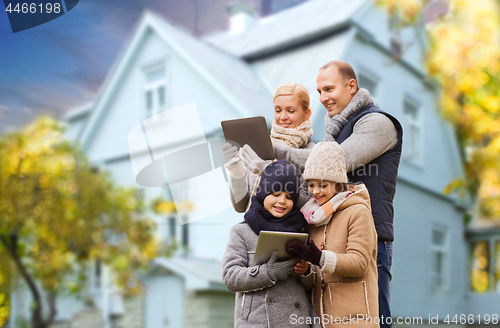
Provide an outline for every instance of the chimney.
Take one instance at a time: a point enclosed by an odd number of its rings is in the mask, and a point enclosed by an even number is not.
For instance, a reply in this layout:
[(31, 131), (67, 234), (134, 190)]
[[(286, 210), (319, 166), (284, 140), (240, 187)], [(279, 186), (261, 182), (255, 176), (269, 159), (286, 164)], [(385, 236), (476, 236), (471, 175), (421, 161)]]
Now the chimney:
[(237, 0), (227, 5), (226, 9), (229, 15), (229, 30), (231, 34), (235, 34), (240, 33), (248, 29), (253, 26), (256, 22), (256, 10), (255, 6), (247, 1), (243, 0)]

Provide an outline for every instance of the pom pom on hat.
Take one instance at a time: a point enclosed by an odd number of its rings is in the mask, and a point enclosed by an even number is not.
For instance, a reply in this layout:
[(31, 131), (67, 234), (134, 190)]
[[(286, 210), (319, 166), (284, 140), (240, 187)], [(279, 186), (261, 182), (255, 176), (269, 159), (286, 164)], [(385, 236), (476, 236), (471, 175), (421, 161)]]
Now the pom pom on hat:
[(336, 182), (347, 183), (348, 179), (346, 169), (345, 161), (342, 148), (340, 146), (337, 142), (321, 142), (316, 144), (310, 154), (305, 164), (305, 169), (303, 175), (302, 175), (305, 180), (315, 179)]

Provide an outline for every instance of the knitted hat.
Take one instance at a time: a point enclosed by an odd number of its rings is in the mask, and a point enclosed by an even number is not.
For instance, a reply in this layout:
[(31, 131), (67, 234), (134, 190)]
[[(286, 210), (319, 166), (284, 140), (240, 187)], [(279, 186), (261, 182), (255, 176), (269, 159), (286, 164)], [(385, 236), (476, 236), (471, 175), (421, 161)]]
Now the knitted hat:
[(303, 175), (302, 175), (305, 180), (316, 179), (336, 182), (347, 183), (348, 181), (345, 162), (343, 154), (343, 151), (337, 142), (321, 142), (316, 144), (310, 154), (305, 164), (305, 169)]
[(256, 197), (262, 204), (265, 197), (272, 193), (283, 191), (287, 192), (292, 198), (294, 205), (297, 201), (299, 196), (299, 190), (300, 184), (299, 177), (294, 167), (286, 160), (279, 160), (272, 163), (266, 167), (262, 173), (260, 182), (256, 192)]

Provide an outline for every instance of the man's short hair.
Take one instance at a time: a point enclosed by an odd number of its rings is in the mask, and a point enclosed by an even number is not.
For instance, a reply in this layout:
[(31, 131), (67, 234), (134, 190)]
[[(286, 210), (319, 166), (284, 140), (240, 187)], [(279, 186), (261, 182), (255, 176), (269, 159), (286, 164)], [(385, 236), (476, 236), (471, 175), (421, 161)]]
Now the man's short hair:
[[(356, 81), (357, 86), (359, 84), (358, 83), (356, 75), (354, 70), (350, 64), (344, 61), (340, 60), (334, 60), (329, 62), (320, 68), (320, 71), (328, 68), (333, 66), (336, 67), (343, 80), (344, 83), (346, 83), (352, 79)], [(357, 89), (359, 90), (359, 85)]]

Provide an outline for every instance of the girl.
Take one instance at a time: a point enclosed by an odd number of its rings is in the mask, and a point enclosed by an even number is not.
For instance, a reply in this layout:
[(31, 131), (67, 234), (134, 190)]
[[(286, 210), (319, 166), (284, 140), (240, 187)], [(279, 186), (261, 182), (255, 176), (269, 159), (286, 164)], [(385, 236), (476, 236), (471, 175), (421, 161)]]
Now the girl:
[[(255, 196), (252, 197), (250, 209), (244, 215), (245, 221), (232, 227), (230, 233), (229, 240), (223, 258), (223, 281), (229, 290), (236, 291), (235, 318), (235, 327), (310, 327), (314, 319), (310, 317), (310, 310), (307, 292), (312, 289), (314, 282), (314, 272), (306, 267), (300, 267), (298, 271), (304, 273), (309, 270), (308, 275), (293, 275), (298, 259), (292, 259), (280, 262), (276, 260), (278, 256), (276, 250), (266, 264), (252, 266), (254, 255), (260, 230), (290, 232), (300, 232), (307, 223), (296, 204), (299, 194), (299, 177), (291, 164), (284, 160), (279, 160), (267, 166), (264, 171)], [(317, 319), (317, 324), (312, 327), (321, 327)]]
[[(274, 120), (272, 124), (271, 137), (273, 144), (286, 145), (295, 148), (312, 149), (314, 144), (311, 140), (312, 131), (310, 118), (311, 114), (309, 94), (306, 88), (300, 84), (296, 83), (287, 83), (276, 90), (273, 100), (274, 106)], [(257, 154), (248, 145), (244, 145), (240, 152), (236, 146), (226, 143), (223, 147), (223, 154), (226, 167), (230, 172), (230, 184), (232, 204), (236, 211), (240, 213), (245, 212), (250, 204), (250, 198), (253, 194), (254, 190), (258, 183), (258, 176), (271, 161), (265, 161), (259, 158)], [(307, 187), (304, 182), (303, 188), (304, 192), (299, 201), (299, 207), (303, 205), (310, 197), (306, 194)]]
[(320, 142), (315, 146), (307, 160), (303, 176), (308, 182), (309, 191), (314, 196), (302, 209), (308, 221), (309, 242), (308, 246), (296, 239), (287, 244), (287, 252), (292, 256), (307, 260), (316, 266), (316, 280), (313, 292), (313, 301), (316, 311), (322, 319), (325, 328), (340, 325), (356, 324), (369, 327), (379, 327), (378, 312), (377, 237), (371, 212), (370, 199), (366, 187), (362, 184), (353, 185), (348, 183), (342, 148), (335, 142)]

